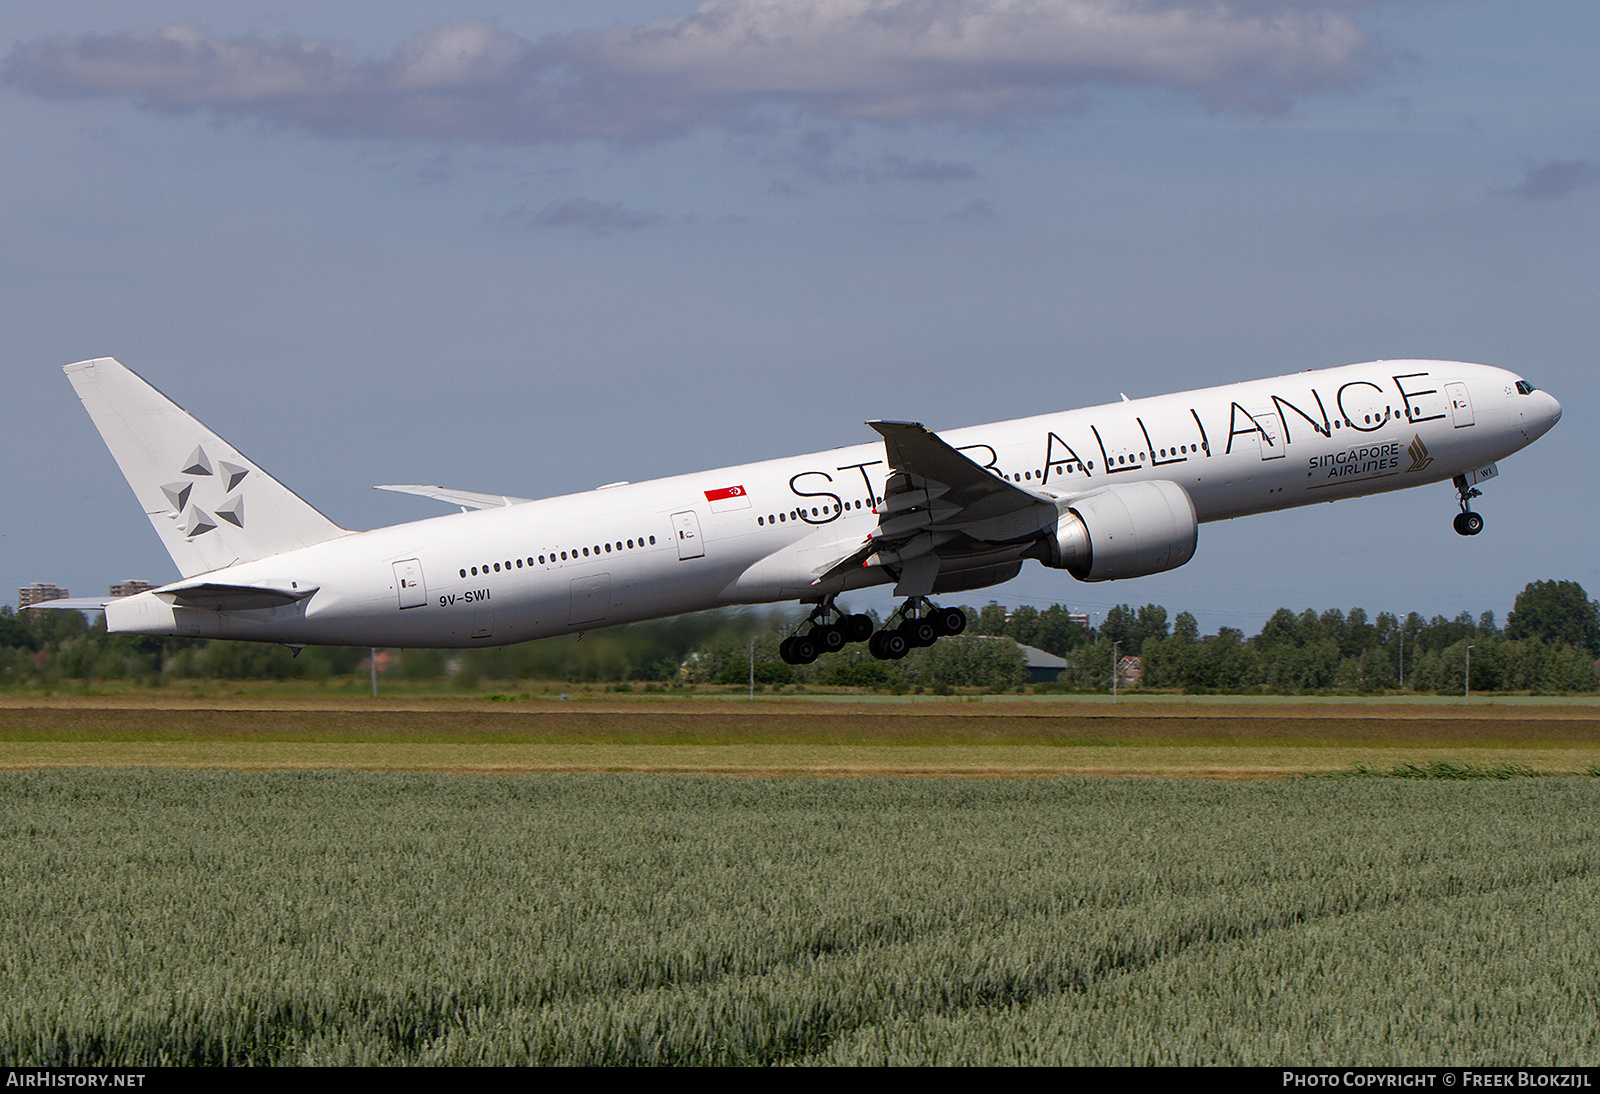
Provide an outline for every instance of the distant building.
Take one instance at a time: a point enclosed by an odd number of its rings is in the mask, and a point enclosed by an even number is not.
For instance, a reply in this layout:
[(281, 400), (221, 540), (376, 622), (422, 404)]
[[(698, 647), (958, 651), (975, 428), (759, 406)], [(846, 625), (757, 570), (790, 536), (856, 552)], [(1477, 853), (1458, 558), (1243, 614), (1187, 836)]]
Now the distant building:
[(1121, 658), (1118, 664), (1118, 673), (1119, 679), (1124, 686), (1137, 687), (1142, 679), (1142, 660), (1139, 656), (1129, 655)]
[(51, 583), (36, 582), (18, 589), (18, 610), (34, 605), (54, 600), (69, 598), (70, 594), (68, 589), (58, 587)]
[(155, 588), (154, 584), (142, 579), (125, 579), (122, 583), (110, 585), (109, 590), (109, 595), (114, 598), (130, 596)]
[(1024, 644), (1016, 643), (1024, 656), (1027, 668), (1028, 683), (1051, 683), (1057, 681), (1067, 664), (1063, 658)]
[[(1068, 611), (1067, 616), (1068, 622), (1082, 627), (1086, 630), (1090, 629), (1092, 620), (1090, 614), (1086, 612)], [(1004, 606), (994, 605), (1003, 613), (1005, 621), (1008, 623), (1012, 620), (1015, 610)]]
[(1013, 639), (1003, 636), (968, 635), (966, 641), (988, 641), (1012, 643), (1023, 654), (1026, 666), (1028, 684), (1055, 682), (1067, 666), (1067, 662), (1062, 658), (1031, 646), (1017, 642)]

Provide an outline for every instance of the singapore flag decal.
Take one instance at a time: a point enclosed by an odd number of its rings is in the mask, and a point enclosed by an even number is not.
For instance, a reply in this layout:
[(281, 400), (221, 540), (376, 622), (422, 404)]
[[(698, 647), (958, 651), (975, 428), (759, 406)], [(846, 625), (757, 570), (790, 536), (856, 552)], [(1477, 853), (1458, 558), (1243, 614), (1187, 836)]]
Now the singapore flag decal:
[(703, 492), (712, 513), (721, 513), (739, 509), (749, 508), (751, 504), (743, 486), (737, 485)]

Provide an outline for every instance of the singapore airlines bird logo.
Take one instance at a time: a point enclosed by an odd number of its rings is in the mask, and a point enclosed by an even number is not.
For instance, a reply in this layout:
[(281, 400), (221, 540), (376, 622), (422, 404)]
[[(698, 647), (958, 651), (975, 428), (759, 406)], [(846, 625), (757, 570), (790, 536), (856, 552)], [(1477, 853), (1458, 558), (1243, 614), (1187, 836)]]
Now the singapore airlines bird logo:
[(1414, 435), (1414, 439), (1408, 447), (1408, 451), (1412, 459), (1412, 464), (1407, 470), (1411, 472), (1420, 472), (1430, 465), (1433, 461), (1426, 446), (1419, 435)]

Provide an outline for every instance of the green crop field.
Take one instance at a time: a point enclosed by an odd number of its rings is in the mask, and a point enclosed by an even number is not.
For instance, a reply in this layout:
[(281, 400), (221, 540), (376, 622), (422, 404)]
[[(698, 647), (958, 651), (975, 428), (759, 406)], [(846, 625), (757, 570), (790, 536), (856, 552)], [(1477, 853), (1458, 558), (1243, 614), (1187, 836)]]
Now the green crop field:
[(0, 1061), (10, 1065), (199, 1063), (1206, 1063), (1597, 1064), (1600, 1051), (1600, 778), (1463, 779), (1328, 778), (1248, 782), (1105, 779), (726, 779), (663, 775), (455, 775), (389, 772), (201, 771), (146, 769), (0, 772)]

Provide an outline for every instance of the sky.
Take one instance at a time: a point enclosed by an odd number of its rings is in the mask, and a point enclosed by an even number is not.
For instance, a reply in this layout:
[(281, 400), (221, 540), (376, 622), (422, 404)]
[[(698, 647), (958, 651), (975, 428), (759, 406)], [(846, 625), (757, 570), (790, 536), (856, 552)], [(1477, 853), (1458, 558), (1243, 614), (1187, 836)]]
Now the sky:
[[(940, 429), (1367, 360), (1419, 357), (1508, 367), (1561, 399), (1564, 420), (1484, 487), (1482, 536), (1455, 536), (1450, 484), (1202, 526), (1196, 558), (1176, 572), (1092, 585), (1030, 563), (1010, 584), (953, 600), (1103, 610), (1152, 602), (1252, 634), (1277, 607), (1504, 616), (1529, 581), (1576, 580), (1598, 595), (1596, 509), (1577, 475), (1593, 465), (1599, 404), (1593, 370), (1600, 274), (1600, 5), (1578, 0), (786, 0), (589, 0), (496, 8), (423, 0), (340, 4), (10, 0), (0, 11), (0, 376), (7, 414), (0, 451), (0, 600), (35, 580), (93, 596), (118, 579), (178, 576), (59, 369), (88, 357), (115, 355), (344, 527), (369, 528), (442, 514), (440, 503), (370, 489), (412, 481), (535, 498), (873, 440), (866, 419), (914, 419)], [(852, 607), (888, 607), (888, 594), (854, 596)]]

